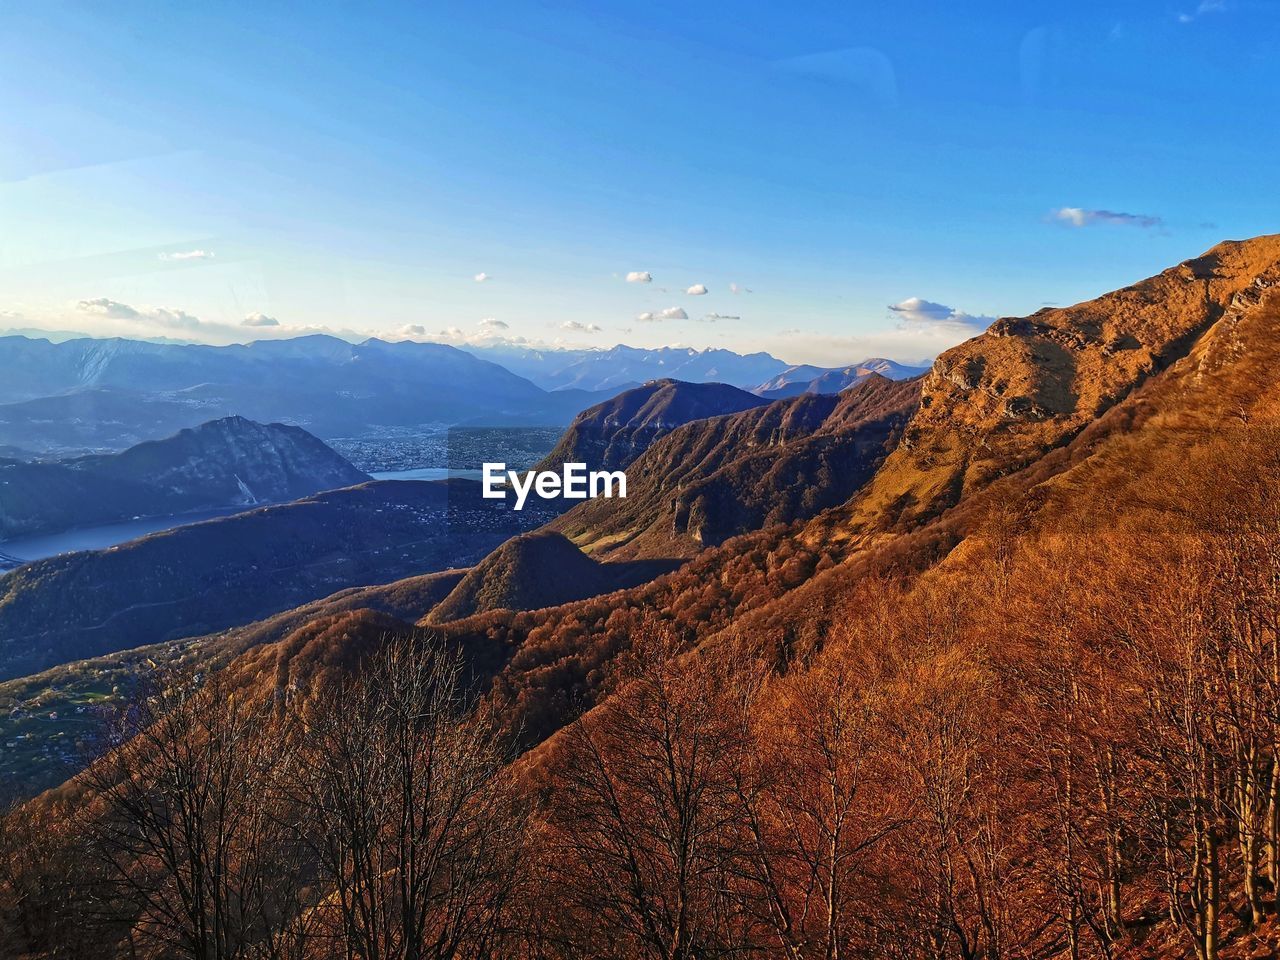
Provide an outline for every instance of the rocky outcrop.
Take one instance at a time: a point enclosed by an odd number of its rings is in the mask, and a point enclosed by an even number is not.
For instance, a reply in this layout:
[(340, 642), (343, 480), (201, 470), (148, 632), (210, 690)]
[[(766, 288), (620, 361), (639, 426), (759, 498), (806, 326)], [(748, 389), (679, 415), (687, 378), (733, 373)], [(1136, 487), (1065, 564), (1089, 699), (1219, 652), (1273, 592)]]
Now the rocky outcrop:
[(903, 441), (865, 491), (859, 521), (900, 523), (937, 512), (958, 501), (967, 491), (1017, 469), (1071, 438), (1151, 376), (1187, 353), (1192, 342), (1244, 298), (1254, 297), (1280, 277), (1280, 236), (1265, 236), (1246, 241), (1227, 241), (1199, 256), (1131, 286), (1070, 307), (1041, 310), (1028, 317), (999, 319), (987, 332), (941, 354), (924, 380), (920, 408), (905, 431)]

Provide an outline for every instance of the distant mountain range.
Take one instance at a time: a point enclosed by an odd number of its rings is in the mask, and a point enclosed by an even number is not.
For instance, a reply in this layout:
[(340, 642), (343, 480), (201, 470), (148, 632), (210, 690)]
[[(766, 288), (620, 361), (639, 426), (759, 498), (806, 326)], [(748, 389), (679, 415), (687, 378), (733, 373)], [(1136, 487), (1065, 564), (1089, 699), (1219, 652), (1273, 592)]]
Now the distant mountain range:
[(9, 446), (40, 456), (119, 450), (221, 417), (237, 415), (261, 422), (290, 422), (322, 438), (371, 436), (420, 427), (562, 425), (592, 405), (654, 379), (727, 384), (773, 399), (805, 392), (837, 392), (872, 370), (896, 379), (919, 372), (881, 359), (832, 370), (807, 366), (790, 366), (765, 352), (742, 355), (729, 350), (667, 347), (650, 350), (621, 345), (605, 350), (544, 350), (497, 344), (458, 348), (444, 344), (370, 339), (358, 344), (322, 335), (221, 346), (78, 337), (45, 339), (21, 335), (0, 336), (0, 449)]
[(880, 358), (871, 358), (860, 363), (838, 368), (822, 368), (810, 365), (799, 365), (790, 367), (778, 375), (754, 387), (753, 393), (773, 400), (805, 394), (835, 394), (876, 374), (891, 380), (903, 380), (910, 379), (926, 372), (928, 368), (906, 366), (891, 360)]
[(263, 425), (236, 416), (190, 428), (166, 439), (142, 443), (118, 454), (81, 457), (61, 462), (27, 463), (15, 460), (0, 460), (0, 542), (15, 537), (146, 516), (183, 513), (224, 506), (246, 506), (297, 499), (325, 490), (362, 483), (370, 478), (302, 428), (277, 424)]
[(789, 369), (786, 363), (766, 353), (739, 354), (729, 350), (668, 347), (649, 349), (620, 345), (607, 349), (556, 350), (527, 348), (503, 344), (465, 347), (467, 351), (494, 362), (550, 391), (573, 389), (618, 392), (654, 379), (674, 379), (694, 383), (719, 382), (748, 389)]
[(556, 391), (572, 388), (599, 391), (622, 391), (653, 380), (676, 380), (688, 383), (719, 383), (732, 385), (771, 399), (810, 393), (836, 393), (874, 372), (893, 380), (911, 379), (928, 368), (907, 366), (888, 359), (872, 358), (842, 367), (823, 368), (811, 365), (790, 365), (764, 352), (742, 355), (729, 350), (670, 347), (646, 349), (620, 345), (607, 349), (536, 349), (507, 344), (465, 346), (464, 350), (499, 364), (547, 390)]
[(445, 344), (369, 340), (356, 345), (327, 335), (226, 346), (158, 344), (119, 339), (78, 339), (57, 343), (20, 337), (0, 337), (0, 442), (43, 452), (123, 447), (229, 414), (299, 425), (321, 437), (356, 436), (381, 428), (471, 423), (501, 425), (566, 423), (579, 411), (604, 397), (587, 391), (570, 390), (552, 394), (500, 366)]

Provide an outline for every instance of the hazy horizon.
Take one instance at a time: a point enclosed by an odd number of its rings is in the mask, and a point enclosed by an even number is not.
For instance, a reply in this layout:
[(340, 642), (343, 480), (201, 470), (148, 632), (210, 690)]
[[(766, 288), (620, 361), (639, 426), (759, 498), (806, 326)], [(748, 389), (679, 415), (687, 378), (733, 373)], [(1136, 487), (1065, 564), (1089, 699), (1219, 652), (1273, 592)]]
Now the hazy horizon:
[(168, 346), (249, 346), (256, 343), (288, 341), (317, 337), (326, 337), (357, 345), (374, 340), (386, 343), (429, 343), (464, 350), (470, 349), (578, 353), (585, 352), (606, 353), (620, 349), (653, 352), (664, 350), (688, 351), (703, 353), (725, 350), (744, 356), (766, 354), (781, 362), (794, 366), (821, 366), (825, 368), (840, 368), (870, 360), (887, 359), (905, 366), (927, 366), (934, 357), (913, 358), (885, 357), (866, 355), (820, 364), (797, 361), (765, 351), (743, 351), (726, 344), (701, 347), (680, 343), (671, 343), (643, 346), (624, 342), (577, 345), (562, 343), (517, 342), (503, 338), (480, 339), (453, 343), (443, 340), (421, 339), (393, 335), (363, 334), (356, 331), (323, 331), (295, 332), (276, 337), (254, 337), (220, 343), (160, 336), (143, 336), (135, 334), (92, 333), (86, 331), (27, 328), (0, 328), (0, 337), (17, 336), (29, 339), (46, 339), (55, 344), (84, 339), (103, 340), (117, 339)]
[[(252, 12), (253, 31), (225, 8), (170, 11), (71, 2), (6, 6), (0, 24), (0, 212), (9, 228), (0, 244), (0, 326), (217, 342), (321, 332), (467, 343), (486, 338), (549, 346), (725, 347), (827, 366), (875, 355), (920, 362), (980, 331), (991, 318), (1084, 300), (1202, 252), (1220, 239), (1274, 232), (1280, 209), (1265, 178), (1280, 135), (1255, 119), (1270, 107), (1280, 40), (1272, 2), (1204, 1), (1114, 8), (1096, 2), (1043, 9), (858, 10), (827, 4), (797, 12), (756, 4), (736, 11), (658, 3), (639, 20), (621, 4), (566, 4), (556, 8), (389, 5), (358, 15), (344, 9)], [(1233, 192), (1212, 189), (1222, 147), (1206, 130), (1249, 131), (1232, 139)]]

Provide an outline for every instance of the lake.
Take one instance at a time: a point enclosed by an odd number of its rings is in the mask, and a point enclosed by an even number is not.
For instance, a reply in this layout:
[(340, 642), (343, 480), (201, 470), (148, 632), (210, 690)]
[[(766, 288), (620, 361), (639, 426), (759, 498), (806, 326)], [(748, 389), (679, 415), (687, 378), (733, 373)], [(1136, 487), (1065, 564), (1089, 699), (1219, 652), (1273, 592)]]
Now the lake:
[(25, 561), (37, 560), (69, 552), (104, 549), (150, 534), (189, 524), (242, 512), (246, 507), (229, 507), (216, 510), (202, 511), (174, 516), (162, 516), (143, 518), (55, 533), (30, 536), (0, 542), (0, 553)]
[[(254, 507), (239, 506), (176, 515), (149, 517), (66, 531), (0, 541), (0, 555), (23, 561), (32, 561), (71, 552), (104, 549), (148, 535), (203, 521), (235, 514)], [(480, 480), (481, 470), (450, 470), (443, 468), (424, 468), (370, 474), (375, 480), (428, 481), (445, 479), (451, 476)]]
[(383, 472), (374, 472), (369, 474), (376, 480), (419, 481), (430, 481), (446, 479), (451, 477), (478, 480), (482, 480), (482, 470), (452, 470), (445, 468), (421, 468), (407, 470)]

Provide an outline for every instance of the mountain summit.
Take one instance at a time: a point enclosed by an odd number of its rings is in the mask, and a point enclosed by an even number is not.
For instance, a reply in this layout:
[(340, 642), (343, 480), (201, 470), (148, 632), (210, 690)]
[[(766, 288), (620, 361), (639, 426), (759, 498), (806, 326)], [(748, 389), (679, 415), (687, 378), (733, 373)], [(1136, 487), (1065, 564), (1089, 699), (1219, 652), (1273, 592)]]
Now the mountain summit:
[(631, 463), (658, 438), (689, 422), (736, 412), (762, 405), (768, 402), (745, 391), (724, 383), (689, 383), (667, 378), (652, 381), (595, 406), (578, 415), (539, 469), (555, 469), (565, 462), (586, 463), (589, 469), (620, 469)]
[(321, 441), (299, 427), (276, 424), (263, 425), (237, 416), (204, 423), (163, 440), (142, 443), (118, 454), (88, 456), (56, 463), (0, 462), (0, 540), (35, 533), (103, 523), (145, 515), (177, 514), (201, 509), (292, 500), (326, 490), (361, 483), (369, 478)]

